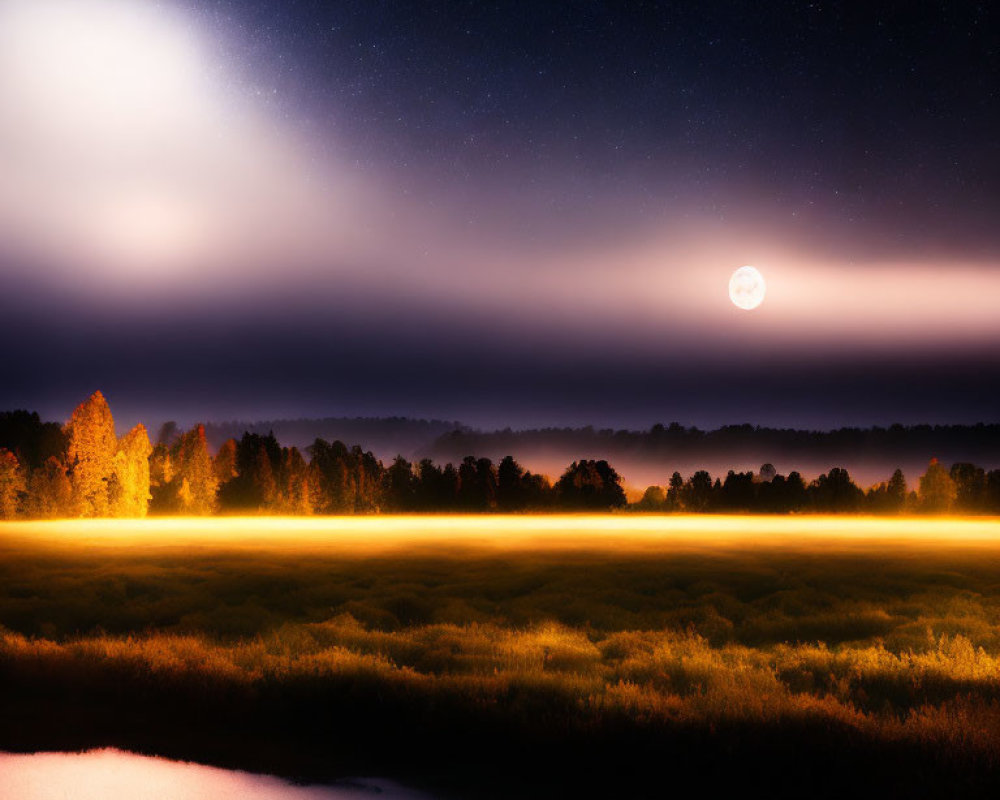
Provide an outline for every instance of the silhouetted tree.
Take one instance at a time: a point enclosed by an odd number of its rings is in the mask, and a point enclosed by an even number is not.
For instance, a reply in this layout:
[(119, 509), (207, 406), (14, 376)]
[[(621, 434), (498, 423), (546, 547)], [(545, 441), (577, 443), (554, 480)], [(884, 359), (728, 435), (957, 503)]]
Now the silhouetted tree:
[(502, 459), (496, 470), (496, 506), (499, 510), (507, 512), (520, 511), (528, 509), (540, 509), (550, 505), (551, 486), (547, 478), (523, 469), (513, 457), (509, 455)]
[(986, 509), (992, 513), (1000, 513), (1000, 469), (996, 469), (990, 471), (986, 476), (985, 503)]
[(956, 488), (955, 483), (944, 466), (940, 464), (936, 458), (932, 458), (924, 475), (920, 478), (919, 487), (920, 509), (929, 513), (946, 513), (951, 509), (956, 497)]
[(397, 455), (392, 464), (386, 469), (383, 481), (383, 507), (388, 510), (396, 512), (412, 511), (417, 505), (417, 479), (413, 471), (412, 465), (401, 455)]
[(710, 474), (704, 470), (698, 470), (684, 484), (682, 492), (682, 504), (685, 511), (696, 513), (703, 513), (710, 510), (713, 505), (713, 486)]
[(680, 511), (684, 509), (683, 496), (684, 480), (680, 473), (675, 470), (670, 478), (666, 496), (665, 508), (670, 511)]
[(719, 499), (719, 506), (731, 511), (750, 511), (755, 509), (755, 487), (754, 474), (750, 471), (738, 473), (730, 470), (721, 488), (721, 495)]
[(787, 477), (784, 488), (785, 504), (786, 510), (793, 512), (801, 511), (806, 505), (808, 501), (808, 495), (807, 488), (801, 474), (797, 471), (791, 471)]
[(441, 485), (442, 489), (441, 496), (443, 500), (441, 508), (454, 509), (458, 500), (460, 484), (460, 479), (458, 471), (453, 464), (447, 463), (441, 473)]
[(961, 511), (972, 512), (985, 510), (987, 506), (987, 484), (985, 470), (971, 463), (961, 462), (952, 465), (949, 472), (955, 486), (955, 507)]
[(556, 483), (555, 490), (558, 504), (564, 508), (578, 510), (592, 510), (612, 508), (624, 506), (627, 502), (619, 474), (604, 460), (582, 460), (571, 464)]
[(647, 487), (641, 499), (636, 505), (637, 509), (645, 511), (658, 511), (663, 510), (666, 500), (666, 493), (662, 487), (655, 485)]
[(806, 505), (806, 488), (799, 473), (794, 471), (787, 476), (776, 474), (769, 481), (756, 484), (755, 489), (757, 508), (762, 511), (770, 513), (787, 513), (799, 511)]
[(835, 467), (826, 474), (822, 474), (808, 486), (808, 496), (813, 507), (818, 511), (834, 513), (839, 512), (856, 512), (861, 509), (864, 499), (864, 492), (854, 483), (846, 469)]
[[(426, 511), (445, 510), (454, 508), (457, 489), (457, 474), (449, 486), (446, 482), (443, 469), (435, 465), (431, 459), (425, 458), (418, 463), (415, 490), (415, 504), (418, 509)], [(455, 468), (448, 464), (453, 474)]]
[(37, 413), (24, 410), (16, 410), (7, 412), (0, 412), (0, 449), (7, 449), (17, 456), (21, 468), (27, 472), (40, 468), (50, 458), (64, 460), (68, 443), (66, 435), (59, 424), (51, 422), (42, 422)]
[(904, 511), (907, 501), (908, 489), (904, 474), (901, 469), (897, 468), (893, 473), (888, 483), (887, 492), (892, 510), (899, 512)]
[(309, 448), (310, 459), (310, 496), (314, 510), (318, 513), (363, 513), (378, 510), (381, 502), (384, 468), (371, 452), (367, 452), (356, 446), (349, 449), (341, 441), (330, 443), (318, 438)]
[(500, 462), (497, 468), (497, 487), (496, 494), (497, 508), (505, 512), (523, 509), (526, 501), (523, 483), (524, 475), (524, 470), (511, 455), (507, 455)]
[(497, 478), (496, 471), (490, 459), (467, 456), (463, 461), (458, 470), (459, 482), (458, 497), (461, 508), (472, 511), (477, 510), (489, 510), (496, 507)]
[(889, 481), (882, 482), (870, 488), (865, 494), (865, 507), (867, 511), (878, 514), (895, 514), (900, 513), (905, 509), (907, 498), (907, 487), (902, 471), (897, 468)]
[[(281, 466), (281, 448), (272, 433), (265, 436), (246, 432), (237, 444), (235, 457), (237, 476), (218, 489), (220, 507), (237, 510), (273, 510), (278, 500), (278, 487), (276, 476)], [(215, 474), (209, 469), (209, 474)]]
[(550, 507), (555, 500), (553, 488), (548, 478), (544, 475), (525, 471), (521, 482), (524, 495), (524, 509), (540, 510)]

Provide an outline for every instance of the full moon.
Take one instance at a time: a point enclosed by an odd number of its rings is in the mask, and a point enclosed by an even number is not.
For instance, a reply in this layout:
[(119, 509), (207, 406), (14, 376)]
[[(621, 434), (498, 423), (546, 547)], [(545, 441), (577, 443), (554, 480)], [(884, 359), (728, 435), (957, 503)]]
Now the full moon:
[(752, 310), (761, 304), (765, 296), (766, 286), (763, 276), (755, 267), (747, 265), (739, 268), (732, 274), (729, 283), (729, 296), (734, 305), (745, 310)]

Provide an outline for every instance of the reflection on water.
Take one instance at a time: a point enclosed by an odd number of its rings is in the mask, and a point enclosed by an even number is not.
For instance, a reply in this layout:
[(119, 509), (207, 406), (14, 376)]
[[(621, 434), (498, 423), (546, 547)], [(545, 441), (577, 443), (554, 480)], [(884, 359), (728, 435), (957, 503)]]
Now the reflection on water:
[(78, 753), (0, 754), (0, 800), (201, 800), (362, 800), (431, 800), (428, 796), (382, 779), (359, 779), (332, 786), (299, 786), (275, 777), (137, 755), (113, 749), (104, 749)]

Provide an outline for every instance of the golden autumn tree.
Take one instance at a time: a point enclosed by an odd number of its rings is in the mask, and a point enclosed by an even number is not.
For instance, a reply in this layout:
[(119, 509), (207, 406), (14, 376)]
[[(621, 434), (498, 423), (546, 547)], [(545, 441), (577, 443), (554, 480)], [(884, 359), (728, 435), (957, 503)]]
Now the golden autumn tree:
[(77, 516), (94, 517), (108, 516), (110, 510), (109, 489), (115, 469), (115, 458), (118, 448), (118, 441), (114, 429), (114, 422), (108, 403), (101, 392), (97, 391), (86, 401), (76, 407), (66, 428), (68, 439), (68, 461), (74, 511)]
[(26, 515), (33, 518), (54, 518), (72, 514), (72, 488), (64, 465), (58, 458), (49, 457), (42, 466), (32, 471), (28, 483), (28, 490)]
[(175, 471), (174, 481), (177, 485), (177, 494), (180, 512), (191, 514), (211, 514), (215, 509), (219, 484), (212, 458), (209, 453), (204, 425), (198, 424), (180, 437), (173, 449)]
[(17, 456), (9, 450), (0, 448), (0, 519), (13, 519), (18, 513), (22, 494), (26, 489), (26, 481)]
[(176, 500), (173, 481), (175, 474), (174, 460), (169, 448), (162, 442), (154, 446), (149, 460), (151, 496), (150, 510), (155, 513), (175, 512)]
[(919, 479), (919, 491), (921, 510), (932, 513), (947, 513), (955, 502), (957, 492), (955, 482), (947, 470), (936, 458), (932, 458), (925, 474)]
[(237, 477), (238, 473), (236, 459), (237, 444), (234, 438), (230, 438), (222, 444), (213, 460), (213, 470), (219, 486)]
[(109, 495), (110, 512), (114, 517), (143, 517), (147, 513), (150, 497), (150, 457), (152, 450), (147, 431), (142, 424), (138, 424), (119, 440), (117, 451), (114, 457), (114, 468)]

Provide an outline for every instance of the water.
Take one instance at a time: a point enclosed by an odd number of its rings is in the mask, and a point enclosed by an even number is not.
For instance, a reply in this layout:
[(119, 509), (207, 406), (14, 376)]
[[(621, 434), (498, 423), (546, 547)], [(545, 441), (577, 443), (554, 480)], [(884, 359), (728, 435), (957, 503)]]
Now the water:
[(428, 796), (383, 779), (357, 779), (334, 785), (296, 785), (276, 777), (138, 755), (113, 749), (103, 749), (77, 753), (0, 754), (0, 800), (161, 800), (323, 800), (433, 800)]

